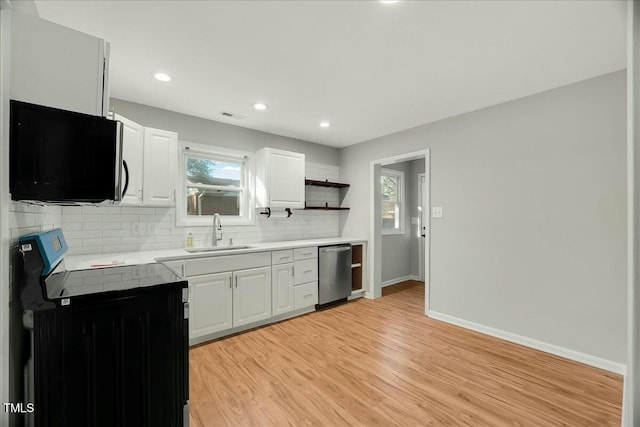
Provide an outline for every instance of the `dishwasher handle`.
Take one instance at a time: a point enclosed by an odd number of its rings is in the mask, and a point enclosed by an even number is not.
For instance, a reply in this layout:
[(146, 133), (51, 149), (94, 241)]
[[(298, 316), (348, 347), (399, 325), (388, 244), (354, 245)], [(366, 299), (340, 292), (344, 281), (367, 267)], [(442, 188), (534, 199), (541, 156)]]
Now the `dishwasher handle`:
[(343, 246), (333, 247), (321, 248), (320, 251), (322, 253), (326, 253), (341, 252), (350, 251), (351, 249), (351, 245), (347, 246)]

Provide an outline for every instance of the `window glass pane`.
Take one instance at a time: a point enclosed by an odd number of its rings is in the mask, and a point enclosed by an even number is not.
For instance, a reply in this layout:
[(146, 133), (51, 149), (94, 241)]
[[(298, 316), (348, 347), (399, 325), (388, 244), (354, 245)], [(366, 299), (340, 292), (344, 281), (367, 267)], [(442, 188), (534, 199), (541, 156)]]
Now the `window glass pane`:
[(398, 201), (398, 178), (396, 177), (387, 176), (381, 175), (381, 192), (383, 201)]
[(382, 201), (381, 211), (382, 221), (382, 229), (392, 230), (400, 228), (400, 219), (399, 206), (397, 202)]
[(201, 188), (193, 187), (189, 187), (187, 193), (187, 216), (210, 215), (217, 213), (223, 215), (240, 216), (240, 211), (241, 199), (242, 195), (241, 191), (231, 191)]
[(241, 187), (242, 167), (244, 165), (240, 162), (224, 161), (187, 157), (187, 179), (190, 183), (197, 184), (197, 183), (209, 185), (232, 186)]

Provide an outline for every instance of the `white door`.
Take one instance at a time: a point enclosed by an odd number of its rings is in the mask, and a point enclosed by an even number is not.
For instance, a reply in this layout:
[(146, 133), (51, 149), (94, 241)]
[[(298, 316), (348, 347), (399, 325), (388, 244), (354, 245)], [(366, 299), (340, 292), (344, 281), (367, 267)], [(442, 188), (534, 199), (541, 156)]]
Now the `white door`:
[(144, 177), (143, 200), (143, 205), (160, 206), (173, 206), (174, 202), (175, 184), (178, 180), (177, 173), (177, 141), (178, 137), (177, 133), (173, 132), (150, 128), (145, 128), (144, 135), (144, 169), (143, 173)]
[[(127, 190), (120, 204), (129, 206), (140, 205), (142, 202), (143, 176), (143, 160), (144, 138), (144, 127), (141, 125), (116, 114), (115, 118), (123, 123), (123, 160), (127, 163), (128, 177), (128, 185)], [(124, 183), (126, 179), (126, 174), (123, 165), (122, 178)]]
[(278, 150), (272, 150), (269, 154), (269, 192), (270, 200), (269, 206), (272, 208), (278, 207), (287, 208), (304, 208), (305, 194), (305, 155), (303, 154)]
[(426, 237), (428, 229), (428, 212), (429, 206), (425, 206), (424, 201), (425, 196), (426, 178), (426, 174), (418, 174), (418, 198), (419, 220), (419, 232), (420, 238), (418, 242), (419, 262), (419, 277), (421, 281), (425, 282), (425, 253)]
[(294, 301), (294, 275), (293, 264), (287, 264), (277, 265), (272, 267), (272, 300), (273, 316), (293, 311)]
[(232, 286), (232, 274), (230, 272), (194, 277), (189, 279), (190, 298), (189, 299), (190, 314), (189, 321), (189, 338), (195, 338), (231, 328), (233, 317), (232, 313), (233, 305), (232, 301), (233, 295)]
[(255, 269), (241, 270), (233, 273), (233, 326), (236, 327), (262, 320), (267, 319), (271, 316), (272, 309), (271, 286), (271, 267), (264, 267)]

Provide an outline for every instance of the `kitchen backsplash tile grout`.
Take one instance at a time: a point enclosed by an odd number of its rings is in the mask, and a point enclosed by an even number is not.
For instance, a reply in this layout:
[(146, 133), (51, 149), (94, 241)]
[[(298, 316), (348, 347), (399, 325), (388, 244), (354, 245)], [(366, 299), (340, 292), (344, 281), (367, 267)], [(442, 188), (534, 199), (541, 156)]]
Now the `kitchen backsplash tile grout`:
[[(176, 208), (131, 207), (119, 206), (57, 207), (58, 216), (51, 226), (61, 226), (66, 237), (70, 254), (107, 253), (176, 248), (185, 247), (187, 234), (192, 233), (195, 246), (210, 246), (212, 234), (212, 227), (176, 227)], [(254, 225), (240, 226), (223, 225), (223, 244), (228, 244), (228, 239), (232, 237), (234, 244), (333, 237), (339, 236), (340, 211), (316, 211), (294, 210), (292, 218), (266, 218), (258, 215)], [(338, 190), (319, 187), (306, 187), (306, 199), (309, 206), (323, 205), (328, 202), (330, 206), (338, 205), (340, 201)], [(339, 170), (337, 166), (312, 163), (306, 163), (306, 175), (308, 179), (339, 181)]]

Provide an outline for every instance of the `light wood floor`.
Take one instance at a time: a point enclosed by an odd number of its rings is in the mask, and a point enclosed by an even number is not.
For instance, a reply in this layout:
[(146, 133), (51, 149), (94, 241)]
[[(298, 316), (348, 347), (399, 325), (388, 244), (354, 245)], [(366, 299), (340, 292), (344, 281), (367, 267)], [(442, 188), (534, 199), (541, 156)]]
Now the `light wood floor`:
[(504, 425), (535, 426), (620, 426), (623, 378), (617, 375), (424, 317), (424, 285), (419, 282), (407, 282), (385, 289), (384, 296), (376, 300), (361, 299), (321, 312), (317, 312), (197, 347), (190, 351), (190, 390), (191, 426), (385, 426), (389, 425), (412, 426), (439, 425), (496, 426)]

